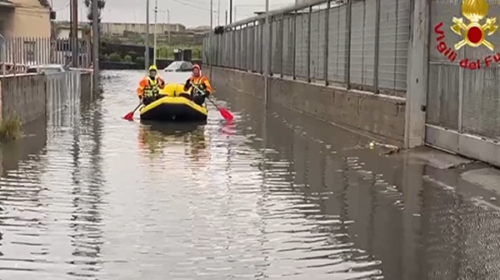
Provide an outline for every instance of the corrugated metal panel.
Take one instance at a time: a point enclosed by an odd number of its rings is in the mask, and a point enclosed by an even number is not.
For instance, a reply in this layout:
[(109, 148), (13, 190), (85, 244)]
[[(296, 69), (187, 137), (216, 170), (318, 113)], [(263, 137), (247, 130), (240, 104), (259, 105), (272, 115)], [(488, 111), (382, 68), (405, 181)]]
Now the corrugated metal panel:
[(241, 69), (241, 47), (241, 30), (236, 30), (235, 33), (235, 68), (237, 69)]
[(386, 0), (381, 2), (380, 24), (379, 55), (378, 76), (379, 88), (401, 90), (406, 90), (406, 86), (408, 46), (410, 25), (410, 0)]
[(459, 72), (459, 68), (450, 64), (437, 64), (431, 63), (429, 66), (429, 87), (428, 92), (427, 123), (457, 130), (458, 128), (458, 116), (459, 84), (458, 80)]
[(253, 70), (254, 66), (253, 60), (254, 52), (252, 48), (253, 44), (254, 44), (253, 37), (255, 35), (253, 35), (255, 27), (254, 26), (250, 26), (247, 28), (246, 41), (245, 48), (247, 49), (246, 56), (246, 69), (251, 70)]
[(470, 70), (464, 71), (464, 90), (463, 95), (462, 126), (463, 132), (483, 136), (497, 140), (500, 140), (500, 70), (497, 66), (474, 71)]
[(307, 14), (302, 14), (297, 16), (296, 21), (296, 39), (295, 68), (296, 77), (307, 78), (307, 59), (308, 53), (307, 55), (308, 35), (307, 36), (308, 28), (308, 18)]
[(294, 57), (293, 48), (293, 23), (294, 21), (292, 17), (286, 17), (285, 20), (284, 25), (283, 48), (283, 59), (284, 57), (283, 66), (283, 74), (289, 76), (293, 75), (293, 55)]
[(271, 24), (271, 73), (275, 74), (279, 73), (280, 67), (281, 57), (281, 52), (279, 47), (280, 43), (279, 25), (279, 21), (272, 21)]
[(262, 45), (262, 39), (263, 29), (263, 25), (258, 25), (257, 27), (257, 31), (255, 34), (255, 42), (254, 49), (256, 53), (256, 62), (257, 64), (256, 71), (261, 72), (263, 72), (263, 64)]
[(346, 24), (346, 14), (347, 10), (346, 6), (341, 6), (330, 9), (329, 14), (329, 22), (328, 63), (328, 80), (332, 82), (341, 82), (345, 81), (346, 47), (346, 35), (347, 31)]
[(364, 86), (374, 86), (374, 67), (375, 49), (376, 1), (363, 1), (352, 3), (352, 18), (351, 22), (352, 26), (351, 36), (351, 40), (350, 79), (353, 84)]
[(324, 28), (324, 23), (325, 17), (320, 17), (320, 11), (316, 11), (311, 14), (311, 26), (310, 34), (311, 38), (310, 61), (310, 74), (312, 79), (322, 79), (323, 60), (322, 58), (324, 53), (322, 49), (321, 43), (325, 44), (324, 43), (324, 32), (320, 32), (325, 29), (320, 27), (322, 24)]

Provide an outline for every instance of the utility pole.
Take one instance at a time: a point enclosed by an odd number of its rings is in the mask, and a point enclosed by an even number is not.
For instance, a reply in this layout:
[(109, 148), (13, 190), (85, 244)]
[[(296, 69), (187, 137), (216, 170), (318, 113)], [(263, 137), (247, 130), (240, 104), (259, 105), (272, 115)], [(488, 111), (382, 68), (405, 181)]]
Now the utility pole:
[(170, 17), (170, 13), (168, 8), (167, 10), (167, 16), (168, 32), (168, 42), (169, 46), (171, 42), (171, 32)]
[(232, 23), (233, 21), (233, 0), (229, 0), (229, 23)]
[(157, 22), (158, 4), (158, 0), (155, 0), (155, 7), (154, 30), (154, 45), (153, 49), (154, 53), (153, 64), (156, 65), (157, 55)]
[(76, 67), (80, 66), (78, 64), (79, 59), (78, 40), (78, 0), (71, 0), (70, 4), (71, 16), (71, 36), (70, 40), (72, 52), (72, 67), (78, 68)]
[(209, 59), (210, 67), (210, 80), (212, 80), (213, 72), (213, 30), (213, 11), (214, 13), (213, 6), (213, 0), (210, 0), (210, 25), (209, 42), (210, 40), (209, 48), (210, 52), (209, 55), (210, 61)]
[(225, 14), (225, 25), (228, 25), (228, 12), (226, 9)]
[(149, 26), (150, 22), (149, 20), (149, 16), (150, 0), (146, 0), (146, 30), (145, 49), (145, 68), (147, 71), (150, 65), (149, 59), (150, 55), (149, 44), (149, 35), (150, 37)]
[(264, 100), (266, 108), (267, 108), (268, 100), (268, 94), (269, 88), (268, 81), (269, 83), (270, 65), (270, 54), (271, 50), (270, 46), (271, 42), (270, 38), (271, 33), (271, 29), (269, 13), (269, 0), (266, 0), (265, 13), (265, 28), (266, 32), (264, 33), (265, 35), (264, 45), (265, 65), (265, 100)]
[(100, 43), (99, 38), (100, 34), (99, 33), (99, 28), (98, 17), (99, 19), (98, 11), (99, 13), (97, 0), (92, 0), (92, 25), (93, 45), (92, 43), (93, 49), (93, 85), (94, 93), (98, 92), (99, 88), (99, 47)]

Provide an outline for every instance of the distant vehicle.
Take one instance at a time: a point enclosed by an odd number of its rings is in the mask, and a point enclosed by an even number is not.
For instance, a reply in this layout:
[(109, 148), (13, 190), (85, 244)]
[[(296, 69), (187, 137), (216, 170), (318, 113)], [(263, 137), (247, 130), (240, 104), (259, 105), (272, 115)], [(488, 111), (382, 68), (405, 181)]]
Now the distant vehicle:
[(62, 65), (54, 64), (50, 64), (48, 65), (37, 65), (29, 66), (27, 70), (27, 73), (37, 73), (48, 74), (57, 73), (68, 72), (70, 71), (69, 67)]
[(189, 72), (191, 71), (193, 66), (191, 62), (185, 61), (174, 61), (163, 70), (166, 72)]

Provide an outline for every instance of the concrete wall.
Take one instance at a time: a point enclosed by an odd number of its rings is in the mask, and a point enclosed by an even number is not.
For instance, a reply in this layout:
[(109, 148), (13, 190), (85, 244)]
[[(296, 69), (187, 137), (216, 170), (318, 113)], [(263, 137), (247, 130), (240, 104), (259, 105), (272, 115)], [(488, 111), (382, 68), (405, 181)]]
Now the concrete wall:
[[(367, 134), (381, 138), (388, 142), (399, 146), (403, 145), (405, 129), (405, 98), (402, 98), (340, 88), (329, 87), (297, 81), (275, 78), (269, 79), (269, 102), (276, 103), (288, 108), (293, 109), (331, 123), (354, 129)], [(215, 90), (236, 94), (249, 94), (264, 99), (264, 77), (259, 74), (217, 67), (213, 67), (213, 83)], [(204, 69), (207, 75), (211, 75), (209, 69)]]
[(92, 98), (93, 94), (92, 77), (92, 73), (88, 72), (81, 74), (81, 102), (86, 103), (84, 102), (88, 102), (93, 99)]
[(45, 95), (46, 91), (46, 77), (42, 75), (32, 74), (21, 75), (0, 77), (0, 87), (1, 115), (2, 119), (15, 114), (19, 115), (23, 123), (28, 123), (46, 115), (46, 99)]
[[(91, 100), (92, 92), (92, 84), (91, 74), (87, 72), (78, 73), (73, 71), (60, 79), (54, 80), (55, 77), (35, 74), (24, 74), (13, 76), (0, 76), (0, 115), (2, 119), (17, 113), (24, 124), (26, 124), (45, 117), (50, 110), (56, 105), (60, 107), (68, 103), (78, 104), (82, 101), (86, 101)], [(65, 104), (49, 104), (54, 102), (51, 97), (56, 95), (63, 97), (57, 98), (58, 102), (65, 102)], [(54, 86), (55, 82), (59, 82), (60, 86)]]

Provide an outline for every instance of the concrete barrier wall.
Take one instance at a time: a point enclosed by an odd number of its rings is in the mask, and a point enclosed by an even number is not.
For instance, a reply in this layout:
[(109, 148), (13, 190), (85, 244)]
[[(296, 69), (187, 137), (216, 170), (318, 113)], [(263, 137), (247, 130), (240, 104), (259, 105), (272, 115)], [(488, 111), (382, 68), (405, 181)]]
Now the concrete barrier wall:
[(83, 103), (88, 102), (93, 99), (92, 98), (93, 87), (92, 86), (92, 73), (88, 72), (85, 72), (81, 73), (81, 102)]
[[(353, 90), (347, 90), (343, 88), (328, 87), (321, 85), (272, 77), (269, 81), (269, 92), (268, 101), (279, 104), (283, 106), (315, 117), (325, 121), (360, 131), (383, 139), (388, 142), (399, 146), (403, 146), (405, 126), (405, 99), (403, 98)], [(249, 94), (264, 100), (264, 76), (254, 73), (217, 67), (213, 67), (213, 84), (216, 91), (221, 91), (233, 94)], [(204, 69), (205, 73), (210, 74), (209, 69)]]
[(92, 94), (92, 82), (91, 73), (87, 72), (74, 71), (65, 73), (56, 73), (47, 75), (37, 74), (22, 74), (14, 76), (0, 76), (0, 115), (2, 119), (15, 114), (19, 115), (24, 125), (63, 109), (69, 106), (73, 107), (77, 106), (83, 101), (87, 101), (91, 100)]
[(0, 87), (1, 115), (2, 119), (16, 114), (20, 117), (23, 124), (31, 122), (46, 114), (45, 98), (46, 86), (46, 77), (42, 75), (32, 74), (20, 74), (22, 75), (0, 77)]

